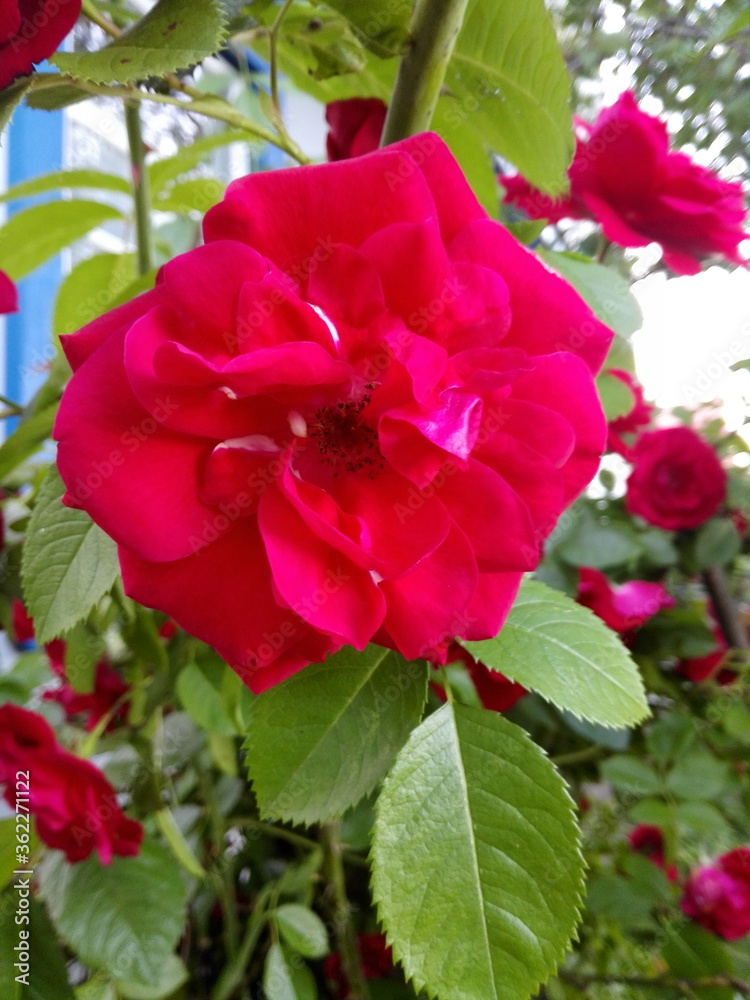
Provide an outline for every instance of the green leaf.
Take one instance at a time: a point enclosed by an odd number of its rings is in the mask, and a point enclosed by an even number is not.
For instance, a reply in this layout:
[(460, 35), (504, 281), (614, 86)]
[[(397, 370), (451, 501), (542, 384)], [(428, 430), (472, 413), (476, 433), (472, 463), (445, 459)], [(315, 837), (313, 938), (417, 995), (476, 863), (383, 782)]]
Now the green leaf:
[(37, 451), (46, 440), (50, 437), (57, 412), (57, 403), (36, 413), (22, 422), (10, 437), (6, 439), (0, 447), (0, 480), (4, 479), (23, 462)]
[(718, 799), (725, 790), (730, 778), (729, 764), (715, 757), (706, 751), (698, 750), (682, 755), (677, 761), (667, 778), (667, 787), (672, 794), (681, 799), (696, 800)]
[(649, 712), (640, 675), (629, 654), (618, 638), (598, 617), (563, 594), (533, 580), (524, 580), (517, 599), (499, 635), (493, 639), (463, 644), (474, 658), (539, 694), (560, 708), (600, 725), (620, 728), (641, 721)]
[(268, 1000), (316, 1000), (317, 994), (314, 980), (308, 968), (292, 956), (287, 955), (282, 947), (277, 943), (273, 943), (268, 950), (264, 967), (263, 980), (263, 996)]
[(177, 677), (176, 690), (183, 707), (198, 724), (202, 728), (210, 733), (217, 733), (230, 736), (236, 734), (237, 730), (227, 711), (220, 690), (221, 678), (224, 669), (221, 664), (211, 663), (202, 665), (192, 662), (186, 665)]
[(103, 83), (127, 83), (153, 75), (159, 75), (192, 66), (219, 49), (224, 39), (224, 19), (221, 4), (216, 0), (203, 0), (199, 3), (184, 4), (184, 0), (160, 0), (145, 16), (113, 42), (98, 51), (78, 53), (57, 53), (52, 60), (62, 71), (80, 79)]
[(152, 197), (157, 196), (167, 184), (194, 169), (216, 149), (235, 142), (242, 142), (246, 144), (250, 141), (248, 133), (237, 130), (228, 130), (201, 138), (182, 148), (175, 155), (152, 162), (147, 168)]
[[(4, 888), (15, 871), (24, 869), (23, 857), (28, 858), (34, 851), (38, 843), (32, 824), (27, 827), (24, 821), (29, 819), (28, 813), (21, 818), (17, 828), (15, 815), (0, 819), (0, 889)], [(19, 851), (19, 847), (29, 848), (27, 851)], [(27, 840), (23, 841), (19, 835), (27, 836)]]
[(588, 566), (603, 570), (634, 561), (642, 554), (642, 547), (638, 536), (632, 525), (626, 524), (602, 523), (587, 507), (575, 509), (576, 518), (572, 529), (561, 542), (556, 550), (556, 555), (568, 564), (579, 567)]
[(11, 121), (14, 111), (23, 98), (29, 87), (31, 82), (31, 76), (21, 77), (0, 91), (0, 138)]
[(22, 560), (22, 579), (27, 607), (35, 622), (37, 642), (43, 643), (62, 634), (80, 621), (111, 587), (119, 572), (116, 545), (83, 511), (66, 507), (60, 502), (66, 489), (54, 467), (48, 473), (40, 489), (29, 524)]
[(386, 58), (400, 53), (408, 40), (408, 28), (412, 5), (412, 0), (370, 0), (364, 5), (360, 0), (326, 0), (325, 6), (336, 10), (346, 18), (355, 29), (363, 44), (380, 58)]
[[(674, 976), (689, 979), (733, 972), (733, 964), (725, 947), (715, 936), (694, 923), (668, 927), (668, 938), (662, 949), (663, 957)], [(694, 990), (696, 994), (704, 1000), (733, 1000), (734, 992), (731, 987), (713, 987)]]
[(399, 654), (370, 644), (362, 654), (346, 648), (321, 664), (313, 664), (251, 701), (247, 736), (248, 768), (262, 815), (308, 824), (339, 816), (365, 796), (381, 779), (420, 718), (426, 698), (427, 667), (425, 661), (406, 662)]
[(632, 390), (621, 379), (607, 371), (603, 371), (596, 379), (597, 389), (607, 421), (611, 421), (630, 413), (635, 405), (635, 396)]
[(453, 1000), (524, 1000), (551, 974), (565, 951), (577, 921), (582, 887), (582, 862), (572, 804), (562, 779), (541, 750), (521, 730), (496, 713), (448, 703), (422, 723), (400, 753), (379, 797), (372, 849), (373, 894), (394, 953), (417, 989)]
[(306, 907), (296, 904), (283, 904), (274, 911), (274, 917), (282, 937), (292, 949), (307, 958), (321, 958), (329, 953), (328, 938), (325, 925), (315, 913)]
[(588, 887), (586, 902), (587, 910), (591, 913), (614, 921), (628, 928), (642, 928), (651, 924), (651, 912), (654, 900), (651, 893), (641, 891), (631, 882), (617, 875), (604, 875), (593, 880)]
[(161, 191), (153, 200), (153, 207), (158, 210), (182, 213), (190, 211), (197, 211), (203, 214), (210, 208), (223, 198), (225, 187), (224, 183), (212, 178), (195, 178), (175, 183)]
[(188, 979), (188, 971), (178, 955), (170, 954), (155, 981), (149, 985), (145, 985), (135, 982), (117, 981), (117, 991), (124, 1000), (162, 1000), (162, 998), (171, 997)]
[(107, 190), (130, 194), (131, 188), (128, 181), (116, 175), (95, 170), (65, 170), (42, 175), (22, 182), (11, 187), (0, 196), (0, 203), (48, 192), (74, 188), (82, 188)]
[(589, 304), (596, 316), (624, 338), (642, 327), (643, 318), (640, 306), (625, 278), (613, 270), (579, 254), (538, 249), (538, 254), (576, 289), (583, 299)]
[(67, 679), (74, 691), (81, 693), (89, 693), (93, 691), (95, 686), (96, 665), (105, 653), (106, 647), (102, 636), (94, 630), (87, 627), (82, 621), (65, 635), (65, 671)]
[(723, 566), (730, 562), (739, 554), (741, 547), (741, 539), (733, 523), (727, 518), (713, 518), (701, 526), (695, 538), (694, 558), (699, 569), (703, 569), (714, 566)]
[(123, 217), (117, 209), (99, 202), (82, 200), (52, 201), (24, 210), (11, 217), (0, 230), (0, 270), (4, 270), (13, 280), (18, 281), (65, 247), (107, 221)]
[(657, 773), (648, 765), (634, 756), (624, 755), (616, 755), (601, 763), (600, 768), (603, 778), (608, 781), (621, 792), (638, 795), (652, 795), (660, 790), (661, 784)]
[[(75, 1000), (72, 988), (68, 983), (68, 978), (65, 958), (58, 943), (56, 934), (44, 909), (33, 897), (28, 908), (29, 923), (24, 925), (15, 925), (13, 946), (20, 944), (19, 933), (21, 929), (28, 931), (28, 943), (30, 947), (28, 986), (21, 987), (18, 994), (19, 1000)], [(9, 960), (9, 964), (17, 962), (19, 957), (17, 951), (13, 957), (3, 956), (2, 964)], [(13, 995), (2, 992), (3, 1000)], [(16, 968), (13, 973), (18, 974), (22, 971)]]
[(185, 916), (186, 892), (178, 866), (168, 851), (157, 843), (145, 840), (137, 857), (127, 858), (115, 857), (110, 865), (102, 866), (96, 854), (73, 865), (67, 864), (62, 853), (52, 851), (41, 870), (42, 891), (52, 919), (59, 934), (71, 946), (82, 961), (94, 968), (105, 970), (117, 978), (149, 986), (157, 981), (182, 931)]
[(60, 286), (54, 308), (53, 331), (58, 336), (75, 332), (108, 310), (117, 296), (136, 280), (137, 274), (134, 254), (98, 254), (79, 263), (70, 272)]
[(558, 45), (550, 16), (542, 0), (519, 0), (513, 3), (487, 3), (483, 0), (470, 0), (445, 81), (445, 88), (457, 114), (469, 117), (491, 147), (510, 160), (533, 185), (552, 194), (561, 194), (567, 187), (565, 172), (571, 160), (574, 147), (570, 108), (570, 86), (564, 60)]
[(36, 109), (48, 111), (58, 110), (91, 98), (91, 94), (70, 83), (65, 82), (46, 86), (42, 89), (34, 89), (27, 93), (26, 102), (29, 107)]

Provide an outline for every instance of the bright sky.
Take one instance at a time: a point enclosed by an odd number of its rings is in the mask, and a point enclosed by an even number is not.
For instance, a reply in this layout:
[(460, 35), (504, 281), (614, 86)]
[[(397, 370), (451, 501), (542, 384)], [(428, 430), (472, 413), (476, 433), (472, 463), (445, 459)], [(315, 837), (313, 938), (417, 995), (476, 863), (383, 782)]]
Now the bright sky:
[(633, 290), (644, 311), (644, 326), (632, 338), (638, 373), (648, 397), (663, 407), (684, 406), (692, 408), (703, 402), (719, 399), (724, 401), (724, 419), (732, 429), (738, 428), (748, 416), (750, 404), (750, 371), (731, 372), (730, 368), (735, 362), (750, 358), (750, 272), (740, 269), (730, 271), (714, 266), (696, 276), (668, 277), (661, 271), (635, 283)]

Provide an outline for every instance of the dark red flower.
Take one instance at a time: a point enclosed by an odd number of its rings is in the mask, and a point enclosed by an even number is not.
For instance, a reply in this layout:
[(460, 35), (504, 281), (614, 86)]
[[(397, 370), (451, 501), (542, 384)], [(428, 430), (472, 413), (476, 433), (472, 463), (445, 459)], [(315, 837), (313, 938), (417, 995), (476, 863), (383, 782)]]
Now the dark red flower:
[(262, 690), (348, 643), (359, 650), (372, 640), (415, 659), (447, 637), (478, 639), (497, 635), (525, 571), (536, 567), (543, 539), (597, 470), (606, 428), (592, 377), (601, 365), (612, 336), (575, 292), (485, 214), (445, 144), (428, 133), (365, 156), (323, 165), (257, 173), (234, 182), (204, 222), (206, 243), (164, 265), (155, 289), (99, 318), (63, 343), (75, 372), (65, 391), (55, 427), (58, 466), (69, 491), (65, 502), (82, 507), (117, 541), (127, 595), (174, 618), (180, 626), (215, 647), (254, 690)]
[(579, 585), (576, 600), (584, 606), (589, 608), (613, 630), (627, 637), (662, 609), (674, 606), (674, 599), (661, 584), (637, 580), (629, 581), (621, 585), (612, 585), (603, 573), (593, 568), (586, 567), (579, 570)]
[(655, 241), (662, 244), (664, 263), (678, 274), (698, 273), (702, 259), (718, 256), (737, 264), (745, 263), (737, 247), (746, 235), (741, 227), (746, 214), (742, 184), (724, 181), (714, 172), (698, 164), (682, 153), (671, 150), (666, 124), (639, 109), (633, 92), (624, 92), (614, 105), (601, 111), (593, 126), (578, 120), (576, 154), (569, 170), (570, 192), (566, 198), (554, 200), (535, 189), (522, 176), (500, 176), (500, 180), (506, 191), (505, 200), (519, 207), (531, 218), (546, 218), (554, 222), (563, 218), (596, 219), (608, 239), (625, 247), (639, 247)]
[(18, 645), (23, 647), (24, 645), (35, 641), (34, 620), (29, 616), (23, 603), (18, 599), (14, 597), (11, 607), (11, 612), (13, 633), (13, 637)]
[(350, 98), (329, 103), (326, 107), (326, 118), (329, 128), (327, 139), (327, 155), (330, 162), (359, 156), (376, 150), (379, 146), (387, 111), (386, 103), (377, 98)]
[[(393, 961), (391, 948), (387, 945), (385, 936), (381, 934), (359, 934), (357, 938), (362, 971), (365, 979), (378, 979), (387, 978), (393, 970)], [(324, 976), (333, 986), (336, 991), (336, 995), (343, 1000), (347, 997), (349, 992), (348, 983), (342, 967), (341, 956), (337, 953), (331, 953), (326, 959), (324, 965)]]
[(750, 847), (739, 847), (717, 858), (714, 864), (701, 867), (691, 873), (686, 882), (681, 907), (683, 912), (706, 929), (729, 941), (737, 940), (750, 932)]
[(68, 720), (82, 715), (86, 717), (86, 731), (92, 731), (105, 716), (111, 715), (106, 729), (113, 729), (127, 712), (127, 701), (125, 697), (129, 691), (129, 687), (117, 671), (104, 659), (96, 664), (93, 691), (85, 693), (77, 692), (68, 682), (63, 663), (49, 658), (62, 682), (59, 687), (44, 692), (43, 698), (57, 703), (62, 707)]
[(726, 495), (727, 476), (714, 450), (693, 429), (683, 426), (647, 432), (639, 437), (632, 451), (633, 470), (628, 478), (625, 502), (629, 513), (638, 515), (651, 524), (669, 530), (696, 528), (713, 516), (718, 510)]
[(62, 41), (72, 29), (80, 13), (82, 0), (0, 0), (0, 89), (7, 87), (17, 77), (31, 74), (35, 64), (42, 61), (54, 53)]
[[(18, 309), (18, 295), (16, 287), (12, 280), (2, 271), (0, 271), (0, 314), (7, 314), (16, 312)], [(2, 0), (0, 0), (0, 39), (2, 36)], [(2, 49), (0, 46), (0, 66), (2, 58)]]
[(623, 435), (638, 435), (651, 421), (653, 406), (645, 401), (643, 388), (634, 376), (627, 371), (616, 369), (608, 369), (607, 372), (621, 381), (630, 389), (635, 398), (634, 406), (628, 414), (609, 421), (608, 428), (607, 450), (621, 455), (630, 461), (632, 454), (632, 446), (624, 439)]
[(89, 762), (73, 755), (59, 745), (49, 724), (38, 714), (9, 703), (0, 707), (0, 783), (5, 785), (4, 798), (13, 809), (23, 788), (18, 783), (18, 772), (28, 775), (29, 811), (34, 816), (37, 834), (47, 846), (64, 852), (69, 862), (82, 861), (96, 849), (103, 864), (111, 863), (113, 855), (133, 856), (138, 853), (143, 836), (141, 824), (125, 816), (117, 802), (115, 791), (99, 769)]
[(665, 860), (665, 846), (663, 832), (657, 825), (640, 824), (629, 833), (629, 841), (633, 850), (644, 855), (658, 867), (664, 870), (670, 881), (676, 881), (678, 873), (674, 865), (667, 866)]

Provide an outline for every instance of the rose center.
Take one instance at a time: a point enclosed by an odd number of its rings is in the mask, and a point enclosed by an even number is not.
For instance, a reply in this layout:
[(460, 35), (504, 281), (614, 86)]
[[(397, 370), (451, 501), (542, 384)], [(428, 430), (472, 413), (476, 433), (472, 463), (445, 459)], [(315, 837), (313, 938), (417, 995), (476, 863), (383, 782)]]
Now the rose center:
[(333, 467), (334, 478), (344, 472), (367, 471), (372, 479), (384, 466), (384, 459), (379, 449), (377, 430), (367, 422), (364, 412), (371, 398), (367, 394), (360, 400), (343, 402), (319, 408), (308, 426), (308, 436), (316, 444), (322, 464)]

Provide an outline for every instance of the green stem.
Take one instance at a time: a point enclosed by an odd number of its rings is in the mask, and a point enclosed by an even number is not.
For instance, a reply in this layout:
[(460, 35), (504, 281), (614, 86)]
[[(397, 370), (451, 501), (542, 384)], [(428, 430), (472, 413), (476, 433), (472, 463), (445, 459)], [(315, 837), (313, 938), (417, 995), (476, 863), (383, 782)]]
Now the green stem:
[(692, 996), (694, 991), (713, 987), (734, 989), (746, 996), (750, 996), (750, 984), (732, 974), (721, 974), (694, 978), (670, 976), (666, 975), (651, 978), (646, 976), (628, 975), (589, 975), (573, 973), (562, 969), (557, 971), (559, 978), (582, 990), (593, 984), (618, 984), (663, 990), (677, 990), (688, 996)]
[(278, 93), (278, 37), (283, 20), (291, 5), (294, 0), (285, 0), (282, 5), (271, 27), (269, 34), (269, 65), (271, 96), (277, 128), (283, 129), (283, 122)]
[(702, 578), (706, 589), (710, 597), (720, 628), (729, 647), (736, 649), (750, 649), (750, 641), (738, 609), (729, 589), (726, 574), (722, 567), (714, 566), (703, 571)]
[(101, 28), (112, 37), (118, 37), (121, 31), (107, 16), (100, 12), (92, 0), (82, 0), (81, 11), (88, 19)]
[(550, 760), (557, 767), (581, 763), (597, 759), (606, 753), (606, 749), (600, 746), (594, 745), (580, 750), (551, 757)]
[(401, 61), (385, 124), (381, 145), (389, 144), (429, 129), (453, 49), (464, 19), (468, 0), (417, 0), (412, 14), (409, 46)]
[(125, 117), (130, 156), (135, 213), (138, 270), (140, 275), (145, 274), (153, 268), (153, 242), (150, 212), (150, 196), (148, 174), (145, 162), (145, 148), (141, 129), (140, 108), (137, 102), (126, 100), (124, 105)]
[(281, 827), (250, 817), (233, 818), (229, 820), (231, 824), (247, 829), (253, 829), (272, 837), (282, 839), (296, 846), (309, 850), (317, 849), (318, 845), (314, 840)]
[(321, 827), (320, 837), (324, 852), (324, 866), (327, 878), (331, 901), (331, 911), (336, 948), (341, 958), (342, 968), (348, 982), (347, 1000), (370, 1000), (370, 995), (362, 969), (355, 928), (351, 916), (351, 910), (346, 891), (346, 882), (340, 838), (341, 821), (331, 821)]
[(258, 895), (253, 912), (247, 922), (242, 940), (236, 953), (223, 970), (211, 994), (211, 1000), (228, 1000), (242, 984), (248, 964), (257, 945), (268, 915), (267, 908), (268, 899), (271, 894), (271, 886), (266, 886)]

